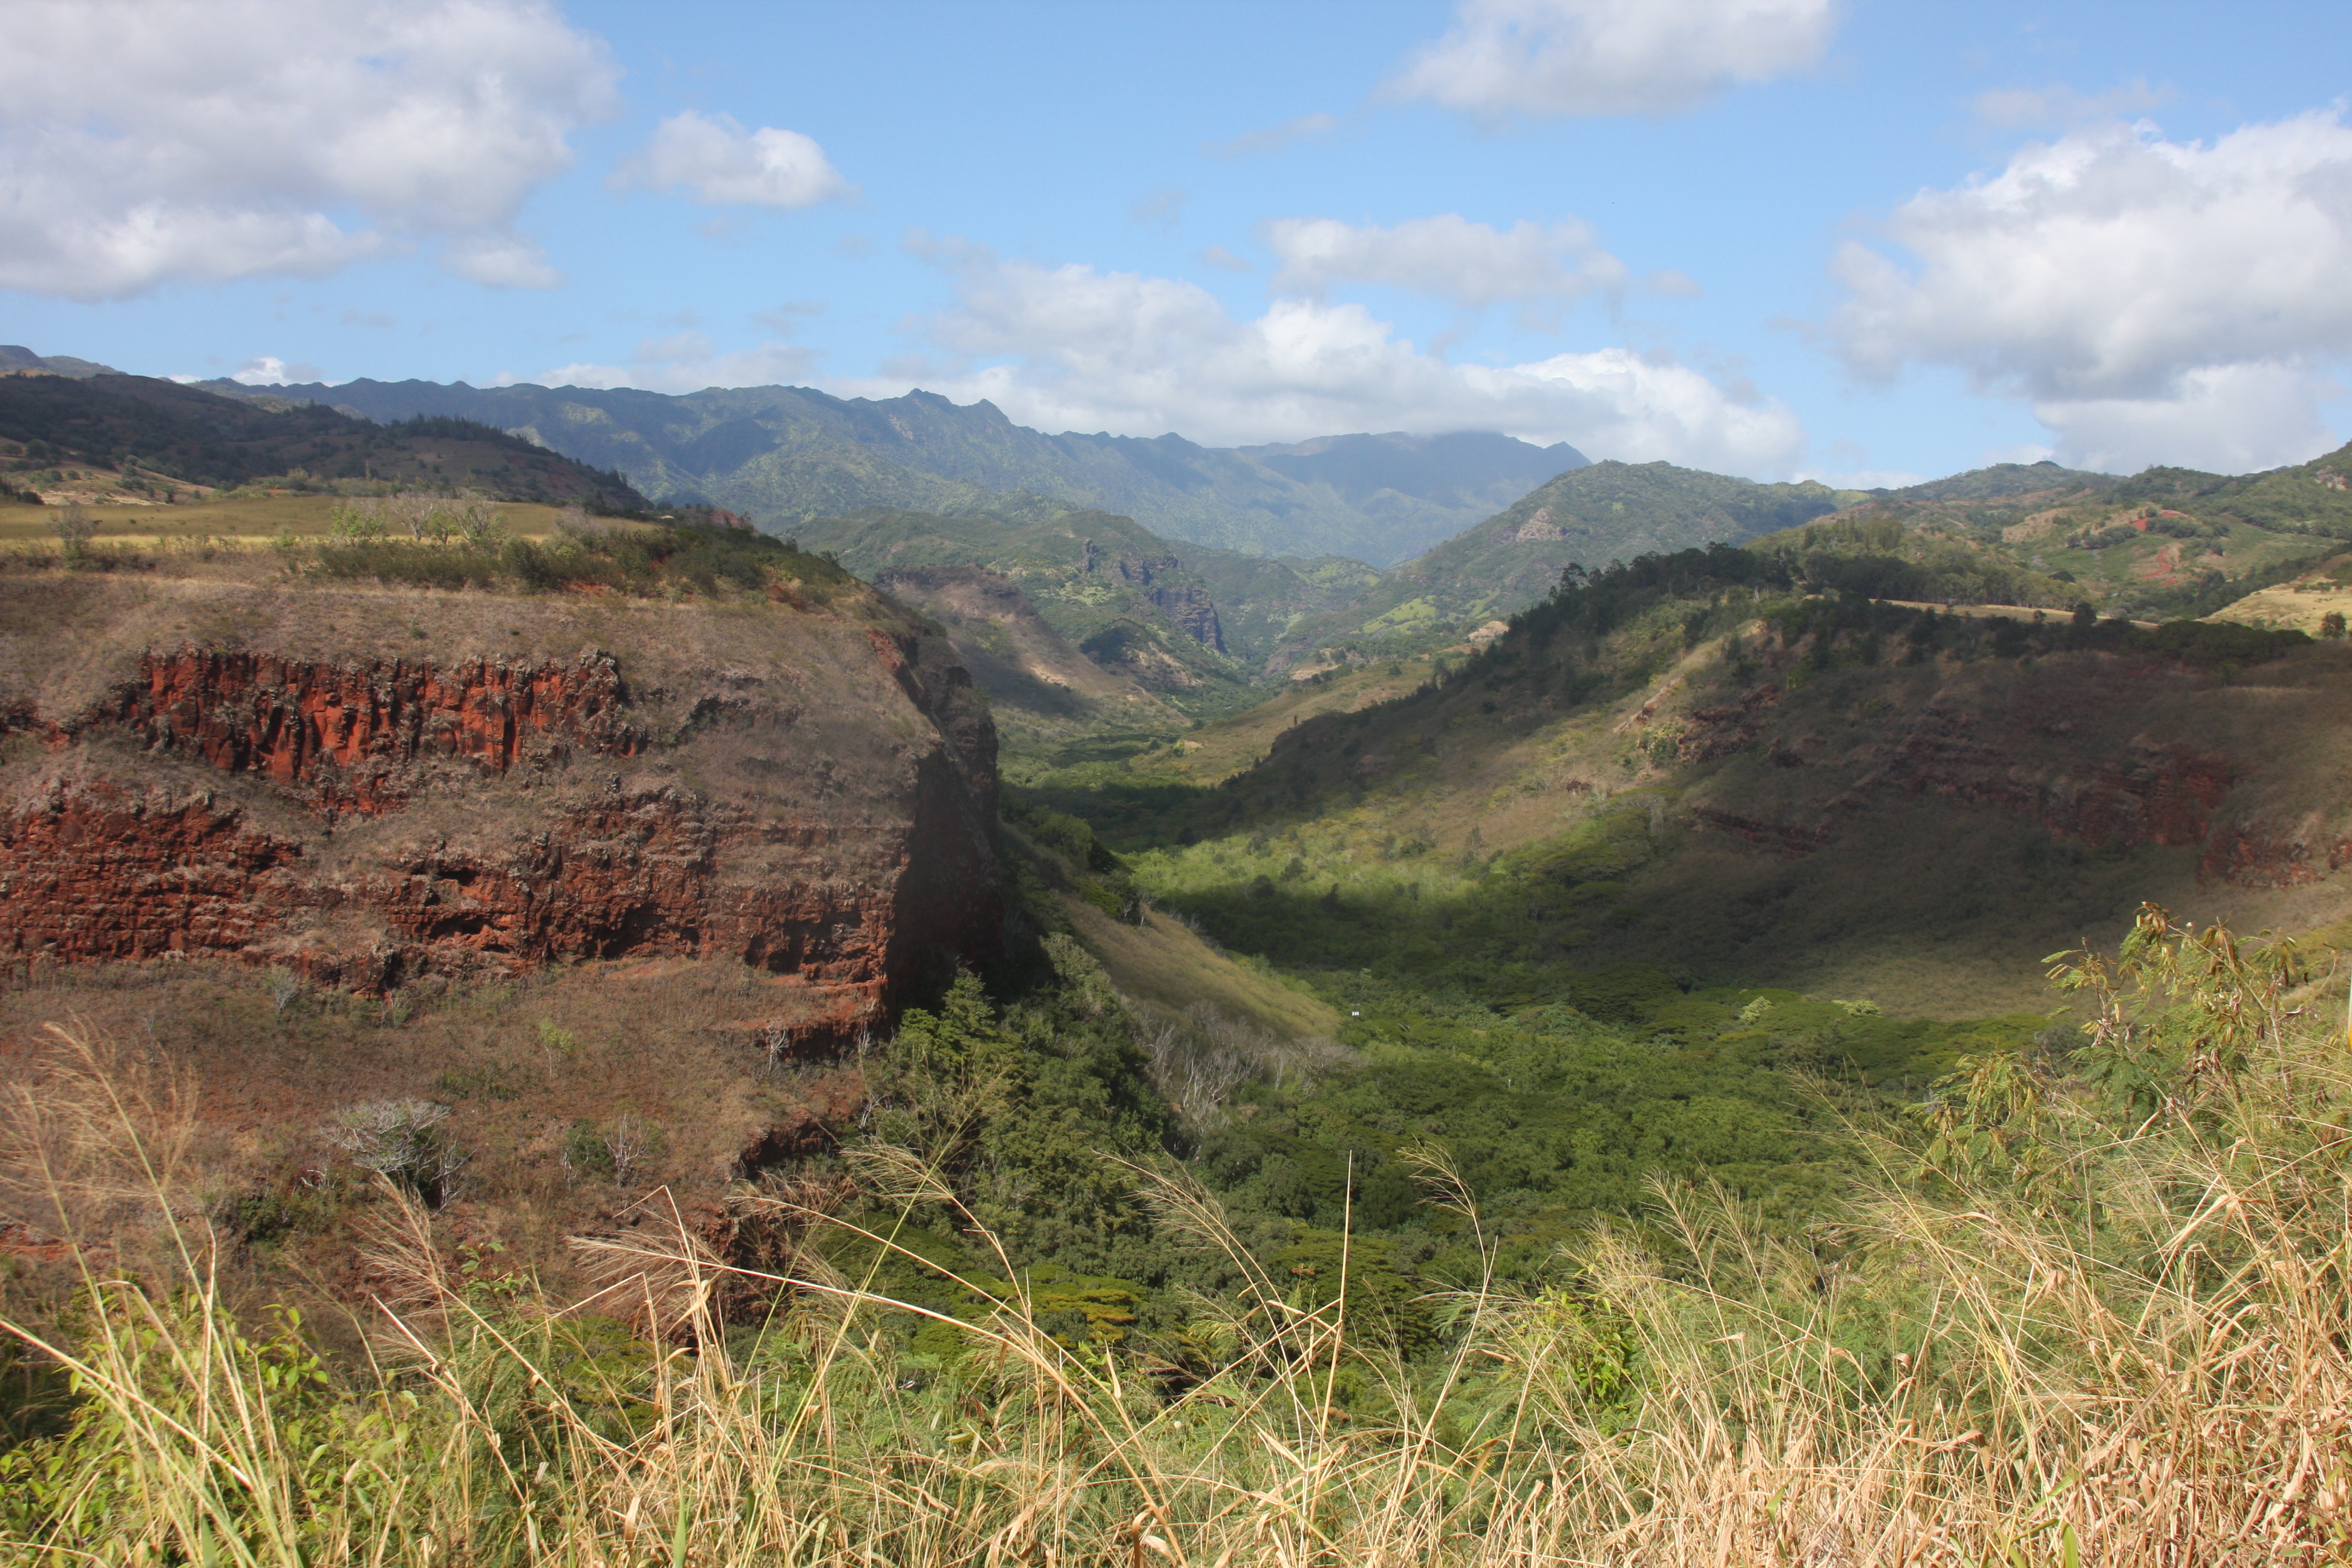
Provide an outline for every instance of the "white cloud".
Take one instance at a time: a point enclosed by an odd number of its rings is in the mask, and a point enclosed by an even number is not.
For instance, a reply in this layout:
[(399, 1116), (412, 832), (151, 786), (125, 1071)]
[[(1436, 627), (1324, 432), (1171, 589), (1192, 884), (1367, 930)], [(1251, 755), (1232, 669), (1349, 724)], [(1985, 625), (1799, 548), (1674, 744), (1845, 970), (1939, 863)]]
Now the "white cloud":
[[(819, 355), (814, 351), (786, 342), (768, 341), (748, 349), (719, 353), (706, 333), (690, 330), (640, 341), (625, 364), (579, 362), (549, 369), (530, 379), (538, 384), (606, 389), (627, 387), (674, 394), (719, 387), (807, 384)], [(511, 384), (524, 378), (501, 375), (495, 384)]]
[(803, 321), (824, 314), (826, 307), (823, 301), (785, 300), (774, 307), (751, 312), (749, 318), (754, 324), (763, 327), (779, 337), (790, 337), (795, 334)]
[(1140, 226), (1158, 229), (1164, 233), (1172, 232), (1181, 222), (1189, 194), (1180, 189), (1163, 186), (1132, 204), (1129, 208), (1130, 218)]
[(1960, 368), (1979, 389), (2031, 397), (2067, 464), (2129, 468), (2152, 461), (2227, 461), (2242, 468), (2303, 460), (2333, 444), (2315, 405), (2329, 390), (2328, 374), (2352, 349), (2352, 134), (2331, 110), (2243, 128), (2211, 143), (2167, 142), (2153, 126), (2104, 125), (2022, 149), (2000, 174), (1911, 198), (1885, 225), (1899, 257), (1857, 243), (1843, 247), (1832, 266), (1849, 295), (1829, 318), (1826, 333), (1856, 373), (1882, 379), (1914, 363)]
[(1318, 112), (1301, 116), (1277, 125), (1242, 135), (1228, 142), (1205, 143), (1201, 150), (1209, 156), (1228, 159), (1276, 151), (1295, 141), (1327, 137), (1337, 129), (1339, 121), (1328, 112)]
[(1571, 300), (1594, 291), (1621, 290), (1628, 277), (1623, 264), (1599, 245), (1589, 227), (1574, 221), (1544, 226), (1523, 219), (1506, 232), (1446, 213), (1387, 227), (1353, 226), (1329, 218), (1282, 218), (1265, 225), (1265, 240), (1281, 261), (1273, 287), (1320, 299), (1328, 283), (1345, 281), (1383, 284), (1453, 300), (1473, 310), (1499, 302)]
[(539, 245), (520, 236), (509, 233), (466, 236), (451, 240), (444, 254), (444, 265), (461, 276), (489, 287), (554, 288), (563, 280), (563, 275), (552, 266)]
[[(248, 386), (266, 386), (311, 383), (322, 380), (324, 374), (320, 367), (308, 363), (298, 363), (290, 365), (276, 355), (260, 355), (246, 361), (228, 379)], [(173, 377), (174, 380), (194, 380), (194, 377)]]
[(1813, 66), (1825, 51), (1839, 18), (1837, 0), (1459, 0), (1454, 25), (1443, 37), (1418, 49), (1387, 89), (1392, 98), (1427, 100), (1481, 115), (1664, 113), (1696, 106), (1733, 85), (1759, 82)]
[(856, 190), (833, 168), (818, 142), (800, 132), (769, 126), (748, 132), (733, 119), (687, 110), (663, 121), (647, 144), (616, 168), (607, 182), (614, 190), (691, 188), (696, 199), (706, 205), (745, 205), (793, 210), (854, 195)]
[(987, 397), (1016, 421), (1041, 428), (1154, 436), (1173, 430), (1205, 444), (1246, 444), (1353, 431), (1498, 429), (1542, 443), (1566, 439), (1595, 457), (1664, 460), (1734, 473), (1783, 474), (1802, 457), (1803, 430), (1789, 408), (1741, 387), (1727, 388), (1691, 368), (1614, 348), (1508, 366), (1452, 365), (1404, 341), (1359, 305), (1280, 298), (1255, 320), (1236, 320), (1198, 285), (1173, 279), (999, 259), (977, 247), (936, 245), (930, 253), (957, 274), (959, 298), (951, 310), (908, 323), (931, 343), (935, 357), (898, 366), (894, 375), (830, 384), (841, 393), (891, 396), (916, 384), (964, 402)]
[(1992, 89), (1979, 95), (1971, 105), (1978, 119), (1988, 125), (2011, 130), (2073, 125), (2094, 121), (2141, 114), (2160, 105), (2172, 96), (2168, 89), (2151, 88), (2143, 78), (2100, 94), (2086, 95), (2063, 83), (2043, 88)]
[(570, 166), (569, 132), (611, 110), (616, 73), (600, 42), (568, 27), (552, 5), (527, 0), (14, 0), (0, 79), (0, 287), (85, 300), (128, 298), (168, 281), (331, 272), (360, 258), (444, 238), (452, 268), (488, 282), (545, 285), (557, 275), (511, 226), (531, 189)]
[(1195, 254), (1203, 264), (1217, 269), (1239, 273), (1245, 273), (1255, 270), (1255, 264), (1220, 244), (1213, 244)]
[(2204, 367), (2183, 373), (2167, 397), (2156, 399), (2088, 399), (2036, 405), (2035, 415), (2055, 432), (2057, 459), (2069, 467), (2126, 474), (2156, 463), (2227, 473), (2249, 472), (2309, 459), (2340, 444), (2317, 407), (2321, 396), (2342, 390), (2326, 379), (2284, 365), (2253, 363)]

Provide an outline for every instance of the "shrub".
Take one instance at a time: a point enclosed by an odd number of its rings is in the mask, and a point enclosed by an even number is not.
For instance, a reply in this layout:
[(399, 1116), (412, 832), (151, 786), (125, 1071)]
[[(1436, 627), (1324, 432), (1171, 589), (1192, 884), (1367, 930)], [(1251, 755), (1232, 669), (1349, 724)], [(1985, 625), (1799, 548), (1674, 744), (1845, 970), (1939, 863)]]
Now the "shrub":
[(361, 1102), (341, 1110), (324, 1133), (330, 1142), (349, 1153), (354, 1165), (376, 1173), (436, 1207), (454, 1197), (457, 1179), (467, 1161), (446, 1137), (443, 1128), (451, 1111), (448, 1106), (420, 1100), (383, 1100)]
[(58, 537), (63, 553), (69, 560), (79, 561), (84, 556), (88, 543), (97, 531), (97, 524), (79, 501), (67, 502), (50, 520), (51, 529)]

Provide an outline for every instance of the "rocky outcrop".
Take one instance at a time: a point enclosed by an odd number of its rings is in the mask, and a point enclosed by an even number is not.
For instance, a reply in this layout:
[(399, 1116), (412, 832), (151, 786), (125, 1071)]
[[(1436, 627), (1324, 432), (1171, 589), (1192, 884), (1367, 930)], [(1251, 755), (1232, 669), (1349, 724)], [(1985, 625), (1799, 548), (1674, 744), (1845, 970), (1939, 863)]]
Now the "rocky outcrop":
[(532, 742), (553, 742), (550, 756), (634, 757), (645, 739), (619, 716), (625, 700), (615, 664), (607, 654), (587, 651), (572, 666), (525, 667), (473, 659), (445, 672), (427, 663), (395, 660), (323, 666), (247, 650), (189, 649), (142, 657), (139, 676), (92, 711), (59, 727), (68, 734), (96, 725), (125, 726), (152, 747), (190, 752), (223, 771), (257, 773), (299, 790), (306, 805), (327, 815), (381, 812), (402, 805), (415, 763), (426, 758), (462, 759), (492, 777), (505, 773)]
[(1833, 833), (1830, 825), (1807, 826), (1786, 823), (1707, 807), (1693, 807), (1694, 817), (1706, 826), (1733, 834), (1753, 846), (1770, 848), (1790, 856), (1807, 855), (1825, 847)]
[(2216, 809), (2231, 791), (2236, 771), (2229, 760), (2179, 742), (2138, 748), (2129, 756), (2105, 759), (2088, 770), (2053, 777), (2020, 764), (2013, 750), (1966, 714), (1932, 706), (1903, 742), (1883, 777), (1913, 792), (1932, 792), (1966, 804), (1990, 805), (2033, 818), (2057, 838), (2115, 848), (2203, 845)]
[[(1206, 586), (1184, 570), (1181, 561), (1174, 556), (1153, 558), (1122, 554), (1112, 565), (1120, 580), (1139, 588), (1175, 626), (1202, 646), (1223, 654), (1225, 650), (1217, 609)], [(1097, 557), (1088, 541), (1086, 571), (1095, 571)]]
[(45, 764), (16, 764), (14, 799), (0, 814), (0, 952), (24, 963), (217, 954), (285, 965), (314, 980), (381, 991), (419, 973), (648, 954), (731, 959), (773, 978), (777, 1026), (802, 1041), (847, 1037), (925, 977), (991, 958), (1002, 930), (992, 835), (996, 801), (995, 735), (964, 671), (937, 636), (896, 622), (839, 626), (824, 665), (784, 678), (707, 669), (702, 691), (668, 689), (650, 707), (635, 701), (615, 658), (593, 649), (567, 660), (309, 659), (239, 647), (149, 650), (128, 679), (79, 712), (54, 716), (16, 702), (13, 727), (38, 737)]
[(278, 932), (289, 900), (299, 895), (302, 846), (294, 839), (252, 829), (238, 808), (205, 794), (180, 795), (163, 788), (138, 789), (103, 779), (60, 777), (18, 811), (0, 816), (0, 947), (19, 957), (83, 960), (243, 952)]
[(1675, 738), (1677, 759), (1694, 764), (1723, 763), (1741, 752), (1801, 771), (1805, 781), (1768, 790), (1775, 806), (1761, 811), (1731, 790), (1692, 808), (1696, 822), (1785, 854), (1806, 855), (1826, 847), (1849, 824), (1893, 798), (1927, 796), (2031, 820), (2054, 839), (2116, 852), (2147, 847), (2196, 849), (2200, 878), (2254, 889), (2315, 884), (2352, 861), (2352, 838), (2326, 827), (2334, 810), (2293, 794), (2261, 805), (2267, 785), (2241, 797), (2241, 784), (2267, 776), (2258, 753), (2167, 707), (2191, 696), (2193, 677), (2095, 654), (2033, 673), (2009, 672), (1995, 681), (1982, 669), (1962, 669), (1949, 684), (1907, 710), (1850, 696), (1844, 712), (1831, 712), (1769, 680), (1746, 689), (1735, 700), (1692, 710)]
[(1697, 710), (1691, 714), (1689, 724), (1676, 740), (1677, 755), (1683, 762), (1701, 763), (1717, 761), (1755, 742), (1767, 726), (1769, 711), (1779, 704), (1780, 693), (1779, 687), (1767, 683), (1748, 689), (1735, 703)]

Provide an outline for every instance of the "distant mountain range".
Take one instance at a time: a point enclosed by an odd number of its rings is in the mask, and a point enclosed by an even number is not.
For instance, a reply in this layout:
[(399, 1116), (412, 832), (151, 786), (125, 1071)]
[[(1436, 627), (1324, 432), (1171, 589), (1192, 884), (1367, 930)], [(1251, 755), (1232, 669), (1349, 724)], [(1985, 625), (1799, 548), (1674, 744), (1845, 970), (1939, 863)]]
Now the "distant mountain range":
[(191, 486), (198, 492), (268, 480), (298, 489), (385, 484), (436, 492), (475, 489), (496, 500), (581, 503), (612, 511), (643, 512), (650, 503), (617, 477), (479, 423), (441, 416), (379, 424), (304, 402), (224, 399), (193, 386), (93, 367), (87, 373), (68, 368), (89, 362), (51, 359), (0, 371), (0, 486), (99, 504), (188, 499)]
[(962, 405), (921, 390), (891, 400), (844, 399), (798, 387), (715, 388), (679, 396), (641, 391), (363, 381), (253, 387), (225, 380), (199, 384), (226, 396), (315, 402), (377, 421), (453, 415), (492, 425), (598, 468), (621, 470), (646, 495), (722, 505), (774, 531), (874, 507), (935, 515), (987, 509), (1021, 491), (1075, 509), (1117, 512), (1164, 536), (1262, 555), (1343, 555), (1384, 565), (1408, 559), (1498, 511), (1535, 487), (1589, 460), (1565, 442), (1543, 447), (1496, 433), (1343, 435), (1284, 445), (1212, 449), (1171, 434), (1153, 438), (1041, 432), (1015, 425), (989, 402)]
[(0, 345), (0, 374), (14, 371), (42, 371), (68, 377), (82, 378), (102, 374), (120, 374), (112, 367), (71, 356), (41, 356), (20, 345)]

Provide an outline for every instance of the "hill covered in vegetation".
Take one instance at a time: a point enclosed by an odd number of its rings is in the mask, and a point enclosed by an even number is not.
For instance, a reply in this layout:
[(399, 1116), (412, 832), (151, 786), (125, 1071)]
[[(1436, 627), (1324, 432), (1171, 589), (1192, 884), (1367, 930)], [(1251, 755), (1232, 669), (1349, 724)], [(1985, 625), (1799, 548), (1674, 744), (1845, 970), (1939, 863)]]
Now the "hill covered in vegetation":
[[(1058, 799), (1092, 813), (1148, 887), (1272, 962), (1338, 976), (1362, 971), (1532, 997), (1553, 994), (1591, 966), (1641, 961), (1703, 984), (1766, 980), (1916, 1012), (2029, 999), (2033, 958), (2123, 918), (2142, 896), (2189, 900), (2225, 885), (2232, 912), (2305, 930), (2335, 920), (2336, 842), (2352, 830), (2330, 783), (2346, 742), (2333, 715), (2348, 671), (2344, 647), (2288, 633), (2179, 620), (2152, 630), (2084, 610), (1971, 618), (1823, 589), (1802, 555), (1722, 547), (1651, 557), (1572, 581), (1475, 656), (1452, 656), (1417, 691), (1375, 705), (1303, 714), (1221, 784), (1167, 749), (1134, 749), (1109, 772), (1073, 772)], [(2285, 729), (2301, 740), (2283, 754), (2267, 739)], [(1864, 557), (1813, 562), (1840, 574)], [(1187, 740), (1212, 751), (1221, 724)]]
[(599, 511), (643, 511), (650, 503), (622, 479), (463, 417), (432, 416), (385, 426), (305, 403), (226, 398), (161, 379), (105, 374), (79, 376), (21, 372), (0, 376), (0, 443), (8, 476), (18, 488), (89, 501), (157, 500), (269, 479), (296, 488), (356, 483), (388, 489), (476, 489), (494, 500), (583, 504)]
[[(1763, 542), (1799, 549), (1900, 556), (1920, 566), (1940, 561), (1959, 597), (1972, 593), (1986, 601), (2052, 607), (2084, 599), (2105, 613), (2143, 618), (2210, 615), (2255, 592), (2302, 574), (2352, 538), (2352, 500), (2344, 488), (2352, 470), (2352, 447), (2290, 468), (2235, 478), (2156, 468), (2128, 479), (2074, 473), (2052, 465), (2008, 466), (1875, 496), (1799, 533)], [(1971, 553), (1980, 561), (1972, 590), (1961, 562)]]
[(1716, 542), (1737, 543), (1835, 510), (1844, 498), (1818, 484), (1769, 485), (1656, 463), (1635, 465), (1606, 461), (1561, 474), (1471, 530), (1397, 567), (1341, 611), (1293, 626), (1285, 645), (1322, 664), (1416, 654), (1458, 640), (1481, 624), (1516, 612), (1549, 595), (1570, 565), (1596, 568), (1643, 554)]

